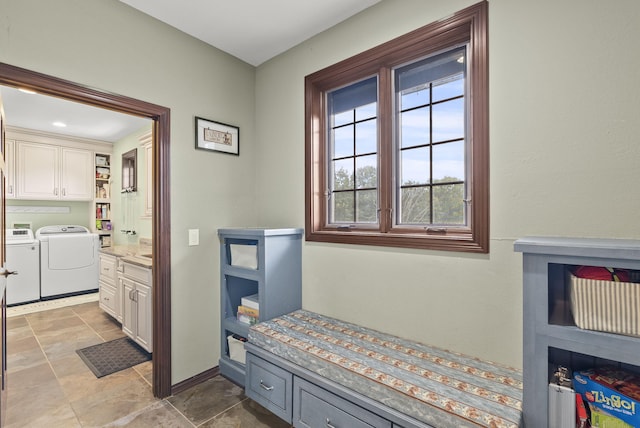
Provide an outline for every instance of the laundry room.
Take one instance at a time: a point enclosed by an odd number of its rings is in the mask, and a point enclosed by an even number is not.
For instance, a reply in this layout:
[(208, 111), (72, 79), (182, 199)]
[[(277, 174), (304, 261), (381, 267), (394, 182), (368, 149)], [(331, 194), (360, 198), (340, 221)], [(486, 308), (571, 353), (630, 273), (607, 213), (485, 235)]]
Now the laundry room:
[(146, 191), (151, 169), (151, 122), (147, 119), (130, 116), (37, 94), (24, 93), (14, 88), (0, 87), (6, 118), (6, 218), (7, 268), (18, 273), (8, 278), (7, 304), (11, 307), (87, 294), (99, 297), (100, 257), (116, 250), (137, 255), (141, 238), (146, 245), (144, 252), (151, 255), (152, 229), (151, 191)]

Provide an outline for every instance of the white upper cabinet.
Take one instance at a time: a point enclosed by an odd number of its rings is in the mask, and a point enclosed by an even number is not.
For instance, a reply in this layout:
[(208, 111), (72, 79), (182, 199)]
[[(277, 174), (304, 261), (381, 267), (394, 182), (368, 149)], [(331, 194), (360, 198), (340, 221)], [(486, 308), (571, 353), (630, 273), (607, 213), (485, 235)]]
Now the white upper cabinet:
[(91, 151), (30, 142), (17, 141), (16, 163), (17, 167), (15, 172), (17, 181), (16, 198), (21, 199), (50, 200), (91, 200), (93, 185), (93, 160)]
[(15, 191), (16, 188), (15, 183), (15, 140), (7, 140), (5, 143), (5, 197), (8, 199), (14, 199), (16, 194)]
[(91, 200), (93, 195), (93, 176), (94, 172), (93, 163), (93, 153), (87, 150), (66, 148), (61, 148), (61, 198), (68, 200)]
[(59, 147), (47, 145), (25, 142), (17, 142), (17, 182), (18, 186), (16, 196), (20, 199), (59, 199), (60, 190), (59, 175)]

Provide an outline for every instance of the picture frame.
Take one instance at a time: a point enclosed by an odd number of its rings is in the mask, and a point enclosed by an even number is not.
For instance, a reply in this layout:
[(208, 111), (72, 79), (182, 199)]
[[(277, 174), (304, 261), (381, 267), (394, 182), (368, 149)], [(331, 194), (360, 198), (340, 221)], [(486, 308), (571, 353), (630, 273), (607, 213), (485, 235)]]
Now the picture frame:
[(199, 117), (195, 117), (195, 148), (203, 150), (215, 151), (233, 155), (239, 156), (239, 127)]

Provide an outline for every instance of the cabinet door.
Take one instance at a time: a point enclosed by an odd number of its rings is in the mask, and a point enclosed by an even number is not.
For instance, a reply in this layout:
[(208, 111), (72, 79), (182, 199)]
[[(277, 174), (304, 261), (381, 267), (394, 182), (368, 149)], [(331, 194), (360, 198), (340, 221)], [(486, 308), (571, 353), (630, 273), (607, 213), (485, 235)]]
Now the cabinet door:
[(118, 300), (117, 297), (117, 292), (115, 287), (111, 285), (107, 284), (102, 281), (99, 281), (99, 307), (110, 315), (115, 318), (117, 313)]
[[(124, 282), (122, 277), (118, 275), (116, 286), (116, 295), (119, 303), (117, 307), (116, 319), (122, 324), (123, 323), (124, 305), (125, 305), (124, 300), (126, 297), (128, 300), (128, 296), (125, 292), (124, 287)], [(117, 260), (116, 263), (120, 263)]]
[(92, 152), (80, 149), (62, 148), (61, 153), (61, 199), (70, 200), (92, 200), (93, 191), (93, 165)]
[(136, 332), (137, 328), (136, 324), (137, 320), (137, 311), (134, 294), (136, 289), (135, 283), (129, 279), (121, 277), (123, 296), (122, 300), (123, 304), (122, 311), (122, 326), (123, 332), (133, 339), (136, 340)]
[(7, 199), (14, 199), (16, 195), (15, 192), (15, 140), (7, 140), (5, 146), (5, 195)]
[(137, 330), (136, 341), (149, 352), (152, 352), (152, 310), (151, 306), (152, 296), (152, 288), (144, 284), (136, 283), (136, 291), (134, 291), (137, 308)]
[(42, 200), (59, 199), (60, 190), (59, 175), (58, 171), (59, 163), (59, 147), (41, 144), (18, 141), (17, 144), (17, 188), (16, 196), (20, 199), (38, 199)]

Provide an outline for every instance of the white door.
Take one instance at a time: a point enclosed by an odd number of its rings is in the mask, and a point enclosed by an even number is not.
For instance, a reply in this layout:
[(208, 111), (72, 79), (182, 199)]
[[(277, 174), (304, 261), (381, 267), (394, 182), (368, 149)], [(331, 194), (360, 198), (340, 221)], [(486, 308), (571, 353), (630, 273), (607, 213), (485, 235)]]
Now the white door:
[(1, 225), (0, 234), (0, 335), (0, 427), (4, 426), (6, 411), (7, 386), (6, 341), (6, 277), (12, 273), (5, 270), (6, 253), (4, 220), (5, 216), (5, 188), (4, 184), (5, 178), (5, 163), (4, 158), (6, 153), (5, 148), (5, 122), (4, 111), (1, 97), (0, 99), (0, 194), (0, 224)]

